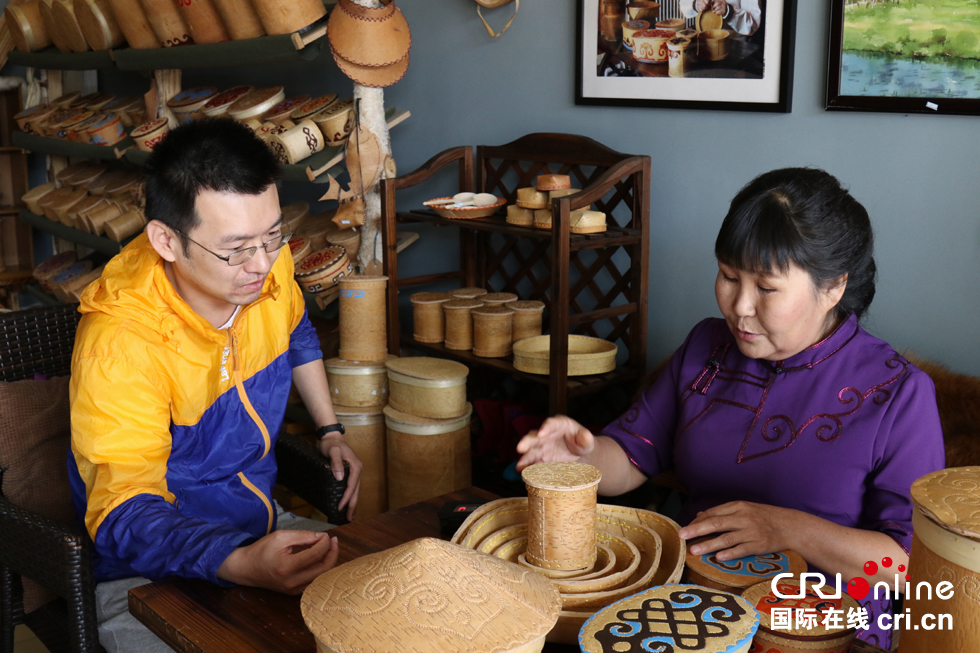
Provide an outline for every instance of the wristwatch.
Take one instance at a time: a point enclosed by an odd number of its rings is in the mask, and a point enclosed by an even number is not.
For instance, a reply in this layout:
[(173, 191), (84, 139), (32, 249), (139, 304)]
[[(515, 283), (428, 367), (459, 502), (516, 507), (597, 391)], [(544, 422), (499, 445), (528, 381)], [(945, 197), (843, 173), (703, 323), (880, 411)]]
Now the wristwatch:
[(318, 442), (320, 440), (328, 434), (334, 432), (338, 432), (343, 436), (346, 432), (345, 427), (339, 423), (319, 427), (315, 433)]

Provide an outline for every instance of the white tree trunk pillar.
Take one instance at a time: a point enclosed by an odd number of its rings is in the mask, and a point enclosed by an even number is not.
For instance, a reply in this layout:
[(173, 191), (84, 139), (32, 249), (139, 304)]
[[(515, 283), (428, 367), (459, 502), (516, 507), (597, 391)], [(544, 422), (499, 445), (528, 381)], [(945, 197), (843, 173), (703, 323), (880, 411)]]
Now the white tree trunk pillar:
[[(359, 118), (361, 126), (373, 132), (381, 145), (382, 161), (386, 161), (391, 155), (391, 146), (390, 137), (385, 117), (384, 92), (382, 88), (367, 87), (355, 82), (353, 94), (355, 105), (359, 104)], [(364, 189), (365, 215), (365, 223), (362, 228), (361, 245), (358, 257), (358, 262), (362, 270), (373, 260), (383, 261), (383, 250), (379, 233), (381, 218), (381, 202), (379, 184)], [(381, 7), (379, 0), (352, 0), (357, 4), (368, 7)], [(383, 166), (380, 179), (385, 179), (385, 169), (389, 166)]]

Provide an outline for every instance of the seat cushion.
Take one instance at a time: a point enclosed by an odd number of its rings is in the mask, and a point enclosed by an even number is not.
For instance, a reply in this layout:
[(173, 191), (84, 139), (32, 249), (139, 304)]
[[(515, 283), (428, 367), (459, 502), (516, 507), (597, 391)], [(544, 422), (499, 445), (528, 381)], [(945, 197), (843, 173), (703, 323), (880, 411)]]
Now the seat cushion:
[[(42, 381), (27, 380), (10, 383), (0, 381), (0, 469), (2, 473), (0, 488), (4, 497), (17, 506), (69, 525), (74, 525), (75, 520), (67, 474), (67, 454), (70, 447), (70, 430), (68, 377), (57, 377)], [(24, 610), (30, 612), (55, 596), (24, 578)]]

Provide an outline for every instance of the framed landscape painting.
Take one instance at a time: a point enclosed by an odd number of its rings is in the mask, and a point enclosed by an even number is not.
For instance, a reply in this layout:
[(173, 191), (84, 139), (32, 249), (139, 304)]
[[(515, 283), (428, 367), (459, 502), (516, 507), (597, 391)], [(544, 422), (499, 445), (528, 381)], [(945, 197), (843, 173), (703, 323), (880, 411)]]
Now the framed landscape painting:
[(975, 0), (832, 0), (827, 102), (827, 110), (844, 110), (962, 114), (980, 114), (980, 3)]
[(791, 108), (794, 44), (797, 0), (577, 0), (576, 104), (599, 105), (789, 112)]

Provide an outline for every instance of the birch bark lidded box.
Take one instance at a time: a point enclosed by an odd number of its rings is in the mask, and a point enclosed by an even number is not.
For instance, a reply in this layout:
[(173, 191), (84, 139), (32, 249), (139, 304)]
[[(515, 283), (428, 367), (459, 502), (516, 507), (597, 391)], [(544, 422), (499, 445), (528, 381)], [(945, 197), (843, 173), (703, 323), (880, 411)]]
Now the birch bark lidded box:
[(569, 462), (552, 462), (530, 465), (521, 474), (528, 491), (528, 524), (527, 559), (532, 565), (547, 569), (568, 570), (583, 569), (593, 564), (597, 556), (595, 531), (597, 487), (602, 475), (598, 469), (588, 464)]
[(428, 357), (409, 357), (389, 360), (385, 363), (388, 369), (389, 391), (389, 404), (396, 410), (421, 417), (436, 419), (448, 419), (460, 417), (468, 412), (466, 400), (466, 380), (469, 370), (465, 365), (452, 361)]
[(625, 598), (610, 605), (597, 613), (585, 623), (579, 634), (579, 647), (585, 653), (611, 653), (653, 651), (694, 651), (702, 653), (749, 653), (759, 622), (759, 612), (743, 598), (734, 594), (692, 585), (663, 585)]
[[(759, 583), (745, 590), (742, 595), (759, 612), (760, 618), (759, 628), (755, 636), (754, 650), (764, 651), (777, 650), (783, 653), (844, 653), (856, 635), (856, 629), (848, 624), (847, 614), (859, 607), (858, 602), (841, 589), (839, 598), (826, 598), (819, 596), (811, 586), (802, 587), (799, 579), (780, 579), (774, 588), (771, 580)], [(832, 580), (820, 590), (825, 594), (833, 594), (837, 591)], [(803, 619), (798, 619), (797, 610), (804, 610)], [(789, 614), (788, 623), (786, 617), (780, 618), (779, 610), (784, 615)]]
[(561, 606), (559, 592), (548, 579), (528, 569), (433, 538), (423, 538), (377, 553), (363, 556), (320, 575), (304, 592), (301, 604), (302, 614), (322, 653), (388, 653), (399, 650), (420, 653), (464, 652), (469, 653), (535, 653), (542, 650), (546, 635), (556, 623)]

